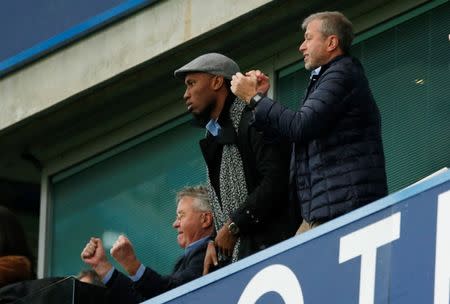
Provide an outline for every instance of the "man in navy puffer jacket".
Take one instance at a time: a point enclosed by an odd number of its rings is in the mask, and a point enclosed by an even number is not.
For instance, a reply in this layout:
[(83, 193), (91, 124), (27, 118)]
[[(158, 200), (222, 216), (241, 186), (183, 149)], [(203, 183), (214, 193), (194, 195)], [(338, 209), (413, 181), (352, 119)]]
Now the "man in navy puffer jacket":
[(378, 199), (387, 194), (387, 187), (384, 155), (381, 136), (381, 121), (379, 111), (371, 92), (362, 66), (358, 60), (348, 55), (353, 37), (352, 23), (340, 12), (320, 12), (312, 15), (305, 19), (302, 26), (305, 31), (305, 39), (298, 49), (304, 56), (305, 68), (312, 71), (311, 79), (302, 104), (298, 111), (293, 111), (265, 96), (269, 88), (269, 78), (260, 71), (250, 71), (245, 75), (238, 73), (234, 76), (231, 84), (233, 93), (247, 102), (254, 108), (255, 126), (269, 136), (280, 136), (288, 138), (293, 144), (291, 164), (291, 174), (292, 198), (299, 200), (303, 222), (298, 231), (302, 233), (318, 225)]

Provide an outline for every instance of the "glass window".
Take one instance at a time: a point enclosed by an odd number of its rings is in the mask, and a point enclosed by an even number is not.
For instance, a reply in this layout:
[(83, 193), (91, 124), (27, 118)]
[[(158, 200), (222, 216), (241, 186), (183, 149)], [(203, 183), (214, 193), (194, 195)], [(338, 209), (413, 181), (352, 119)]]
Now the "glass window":
[(119, 234), (126, 234), (134, 245), (138, 258), (146, 265), (164, 274), (170, 273), (177, 258), (182, 252), (176, 241), (176, 231), (172, 226), (176, 212), (175, 193), (185, 185), (192, 185), (204, 182), (206, 176), (204, 162), (197, 141), (203, 136), (204, 131), (194, 127), (186, 122), (128, 149), (64, 178), (54, 178), (52, 185), (53, 210), (51, 260), (51, 275), (55, 276), (75, 274), (82, 268), (88, 267), (80, 260), (80, 253), (91, 236), (99, 236), (105, 241), (109, 257), (109, 250)]

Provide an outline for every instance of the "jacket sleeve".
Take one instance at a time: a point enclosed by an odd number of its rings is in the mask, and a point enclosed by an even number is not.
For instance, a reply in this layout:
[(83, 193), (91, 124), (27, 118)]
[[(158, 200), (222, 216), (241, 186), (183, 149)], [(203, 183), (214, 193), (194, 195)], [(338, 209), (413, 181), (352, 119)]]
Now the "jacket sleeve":
[(319, 79), (315, 89), (308, 97), (298, 111), (294, 111), (266, 97), (261, 100), (255, 109), (256, 128), (264, 130), (276, 129), (280, 135), (286, 137), (292, 142), (302, 143), (322, 135), (331, 129), (342, 113), (345, 112), (348, 102), (347, 102), (354, 86), (353, 82), (358, 81), (358, 76), (352, 75), (352, 71), (346, 69), (345, 66), (337, 65), (329, 68)]
[(106, 285), (107, 289), (107, 297), (108, 303), (130, 303), (128, 304), (141, 303), (147, 299), (133, 288), (133, 281), (128, 277), (115, 269), (111, 278)]
[(169, 275), (164, 276), (160, 274), (148, 267), (146, 269), (140, 280), (134, 283), (134, 288), (136, 291), (147, 299), (151, 298), (200, 277), (202, 275), (206, 246), (202, 246), (201, 250), (197, 250), (186, 257), (184, 262), (185, 266), (180, 268)]
[(289, 145), (286, 143), (269, 143), (264, 139), (262, 134), (253, 127), (248, 127), (248, 143), (251, 148), (251, 155), (243, 156), (243, 161), (253, 162), (253, 166), (256, 171), (251, 173), (252, 179), (255, 184), (247, 197), (246, 202), (231, 215), (231, 219), (236, 223), (240, 230), (240, 234), (245, 234), (250, 233), (272, 219), (275, 212), (279, 211), (287, 202), (286, 195), (289, 176), (288, 174), (289, 166)]

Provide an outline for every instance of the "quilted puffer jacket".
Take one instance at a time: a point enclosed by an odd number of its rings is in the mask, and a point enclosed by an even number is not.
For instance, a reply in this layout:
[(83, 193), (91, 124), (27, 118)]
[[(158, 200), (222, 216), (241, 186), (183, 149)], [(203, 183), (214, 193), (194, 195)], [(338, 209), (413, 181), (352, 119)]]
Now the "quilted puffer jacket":
[(319, 221), (325, 222), (385, 196), (387, 192), (385, 161), (382, 142), (380, 113), (371, 92), (362, 66), (357, 59), (349, 56), (339, 56), (321, 68), (320, 73), (311, 80), (303, 102), (298, 111), (293, 111), (265, 97), (255, 107), (255, 126), (269, 134), (285, 137), (294, 143), (293, 158), (291, 162), (291, 177), (301, 208), (302, 217), (309, 222)]

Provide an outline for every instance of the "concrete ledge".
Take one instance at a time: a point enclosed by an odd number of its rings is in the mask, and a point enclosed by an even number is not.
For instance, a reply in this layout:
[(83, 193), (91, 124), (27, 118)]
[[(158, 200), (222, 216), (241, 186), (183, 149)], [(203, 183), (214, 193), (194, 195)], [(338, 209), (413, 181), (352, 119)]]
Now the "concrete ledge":
[(234, 19), (270, 1), (266, 0), (241, 1), (235, 0), (216, 0), (212, 1), (192, 0), (181, 1), (177, 0), (159, 2), (105, 29), (77, 42), (26, 67), (0, 80), (0, 130), (4, 129), (97, 84), (113, 77), (162, 53)]

